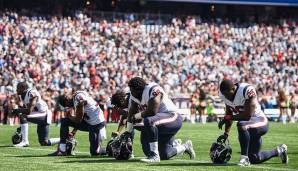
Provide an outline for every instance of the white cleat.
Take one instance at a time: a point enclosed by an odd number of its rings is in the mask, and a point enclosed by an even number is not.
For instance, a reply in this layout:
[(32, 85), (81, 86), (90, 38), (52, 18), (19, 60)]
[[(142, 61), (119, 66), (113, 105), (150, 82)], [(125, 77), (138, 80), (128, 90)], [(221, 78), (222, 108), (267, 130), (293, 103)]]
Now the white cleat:
[(150, 163), (159, 163), (160, 162), (160, 158), (159, 155), (153, 155), (155, 156), (148, 157), (140, 160), (141, 162)]
[(25, 147), (29, 147), (29, 143), (27, 143), (23, 141), (18, 144), (15, 144), (14, 147), (19, 147), (20, 148)]
[(281, 159), (282, 163), (287, 164), (289, 160), (287, 152), (287, 145), (283, 144), (277, 147), (278, 155)]
[(240, 160), (238, 164), (236, 165), (240, 166), (244, 166), (242, 167), (249, 166), (250, 166), (250, 162), (248, 156), (245, 156), (241, 155), (240, 158)]
[(185, 149), (185, 153), (187, 153), (190, 157), (191, 160), (194, 160), (196, 156), (195, 152), (193, 148), (193, 145), (191, 140), (187, 140), (185, 144), (184, 145)]
[(175, 139), (173, 142), (173, 147), (175, 147), (179, 145), (182, 145), (182, 140), (180, 139)]

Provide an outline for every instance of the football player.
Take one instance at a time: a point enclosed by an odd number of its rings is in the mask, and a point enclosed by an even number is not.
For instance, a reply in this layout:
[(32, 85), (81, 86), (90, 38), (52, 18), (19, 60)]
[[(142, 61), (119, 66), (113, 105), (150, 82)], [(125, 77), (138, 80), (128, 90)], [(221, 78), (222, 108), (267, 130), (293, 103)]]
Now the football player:
[(111, 100), (111, 104), (113, 105), (113, 109), (118, 111), (120, 115), (120, 120), (118, 126), (117, 131), (113, 131), (112, 133), (112, 137), (114, 137), (118, 136), (126, 125), (128, 112), (129, 101), (130, 93), (126, 93), (125, 91), (118, 90), (115, 94), (112, 95)]
[(95, 156), (100, 154), (102, 149), (101, 148), (102, 141), (106, 138), (105, 121), (103, 113), (96, 101), (85, 91), (77, 91), (69, 95), (61, 95), (58, 100), (58, 102), (61, 106), (70, 108), (74, 108), (74, 115), (72, 115), (67, 112), (66, 117), (61, 119), (60, 136), (61, 141), (58, 148), (56, 152), (49, 154), (51, 156), (63, 156), (67, 155), (66, 150), (66, 141), (68, 137), (69, 133), (69, 128), (70, 126), (78, 130), (89, 132), (90, 152), (91, 156)]
[(268, 132), (268, 121), (265, 115), (262, 111), (260, 105), (257, 100), (257, 95), (254, 87), (246, 83), (239, 83), (233, 84), (232, 80), (224, 80), (220, 83), (219, 90), (219, 96), (224, 102), (226, 106), (226, 110), (225, 114), (224, 119), (220, 121), (218, 125), (220, 130), (225, 123), (225, 131), (223, 135), (219, 136), (218, 141), (222, 141), (225, 142), (229, 135), (230, 129), (233, 121), (238, 121), (237, 125), (239, 142), (240, 142), (241, 152), (240, 160), (238, 165), (243, 166), (249, 166), (251, 162), (251, 164), (256, 164), (264, 162), (270, 159), (270, 158), (279, 156), (283, 163), (288, 163), (287, 146), (283, 144), (274, 149), (270, 151), (261, 151), (262, 141), (262, 136)]
[(12, 110), (12, 114), (19, 116), (20, 120), (21, 128), (22, 141), (18, 144), (14, 145), (16, 147), (25, 147), (29, 146), (28, 131), (28, 122), (34, 123), (37, 124), (37, 130), (38, 138), (40, 145), (44, 146), (48, 146), (58, 144), (60, 140), (59, 138), (53, 138), (49, 139), (48, 137), (49, 131), (49, 126), (51, 123), (52, 114), (50, 110), (49, 111), (48, 106), (46, 103), (41, 97), (38, 91), (34, 89), (29, 88), (29, 87), (26, 82), (21, 82), (17, 84), (17, 95), (19, 95), (20, 99), (23, 103), (24, 107), (22, 108), (14, 109)]
[(133, 123), (143, 119), (143, 126), (141, 130), (141, 142), (143, 151), (147, 158), (141, 159), (142, 162), (160, 162), (160, 160), (167, 160), (173, 157), (173, 156), (181, 154), (185, 152), (189, 154), (191, 159), (195, 159), (195, 153), (192, 144), (191, 140), (186, 141), (186, 143), (182, 145), (173, 146), (174, 136), (180, 129), (182, 125), (182, 119), (181, 115), (177, 112), (177, 108), (172, 101), (158, 84), (152, 83), (147, 84), (144, 79), (139, 77), (135, 77), (130, 80), (128, 84), (131, 92), (130, 96), (128, 116), (127, 129), (130, 133), (133, 129)]

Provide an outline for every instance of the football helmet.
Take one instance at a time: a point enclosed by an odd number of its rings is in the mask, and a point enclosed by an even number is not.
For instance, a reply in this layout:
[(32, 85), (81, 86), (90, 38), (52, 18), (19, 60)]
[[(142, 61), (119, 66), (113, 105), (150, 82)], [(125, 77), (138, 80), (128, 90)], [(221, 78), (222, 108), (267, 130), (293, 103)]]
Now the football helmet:
[(19, 144), (22, 140), (21, 127), (18, 127), (15, 133), (13, 134), (12, 139), (12, 143), (15, 144)]
[(125, 132), (120, 135), (116, 137), (109, 141), (107, 146), (106, 149), (108, 155), (113, 157), (118, 160), (128, 160), (132, 155), (132, 134), (128, 132)]
[(226, 164), (231, 158), (232, 153), (232, 149), (230, 145), (223, 142), (214, 142), (211, 146), (209, 155), (213, 163), (218, 164)]
[(77, 141), (72, 135), (71, 138), (70, 136), (67, 140), (66, 138), (66, 155), (75, 155), (75, 152), (74, 151), (76, 147), (78, 142)]

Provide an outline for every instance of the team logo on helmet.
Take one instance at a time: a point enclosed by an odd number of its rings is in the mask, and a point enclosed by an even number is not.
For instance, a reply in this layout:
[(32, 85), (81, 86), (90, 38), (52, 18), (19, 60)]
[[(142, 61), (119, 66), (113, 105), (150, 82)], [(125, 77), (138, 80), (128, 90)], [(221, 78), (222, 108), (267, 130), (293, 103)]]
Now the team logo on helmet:
[(19, 144), (22, 140), (21, 127), (17, 128), (16, 132), (13, 134), (12, 139), (12, 143), (15, 144)]
[(115, 159), (120, 160), (128, 160), (132, 155), (132, 137), (131, 133), (127, 132), (125, 132), (119, 136), (116, 137), (109, 141), (107, 146), (106, 149), (108, 156), (113, 156)]
[(224, 164), (228, 162), (231, 158), (232, 153), (232, 149), (231, 146), (222, 142), (214, 142), (211, 146), (209, 155), (213, 163), (218, 164)]

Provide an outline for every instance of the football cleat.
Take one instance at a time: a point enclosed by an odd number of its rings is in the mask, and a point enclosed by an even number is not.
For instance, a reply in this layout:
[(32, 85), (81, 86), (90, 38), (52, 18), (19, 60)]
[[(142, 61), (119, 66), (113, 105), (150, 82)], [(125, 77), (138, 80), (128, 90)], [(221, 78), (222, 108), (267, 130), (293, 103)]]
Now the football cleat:
[(241, 155), (240, 158), (240, 160), (238, 164), (236, 165), (241, 166), (250, 166), (250, 162), (248, 156), (245, 156)]
[(159, 163), (160, 162), (160, 158), (159, 155), (154, 155), (140, 160), (141, 162), (150, 163)]
[(175, 139), (173, 142), (173, 147), (175, 147), (182, 144), (182, 140), (180, 139)]
[(19, 143), (14, 145), (14, 147), (19, 147), (20, 148), (25, 147), (29, 147), (29, 143), (27, 143), (23, 141)]
[(282, 163), (287, 164), (289, 159), (288, 157), (287, 150), (287, 145), (283, 144), (277, 147), (278, 155), (281, 159)]
[(193, 148), (192, 141), (191, 140), (187, 140), (185, 144), (184, 143), (185, 149), (185, 153), (187, 153), (190, 157), (191, 160), (194, 160), (196, 156), (195, 152)]

